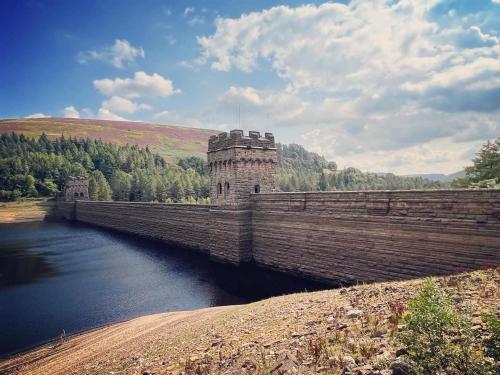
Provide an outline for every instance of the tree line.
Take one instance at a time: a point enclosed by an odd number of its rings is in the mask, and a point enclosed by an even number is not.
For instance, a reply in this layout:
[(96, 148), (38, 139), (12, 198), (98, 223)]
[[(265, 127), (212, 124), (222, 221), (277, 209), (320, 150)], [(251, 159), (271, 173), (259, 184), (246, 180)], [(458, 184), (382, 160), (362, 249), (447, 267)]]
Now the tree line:
[(277, 144), (278, 158), (277, 183), (280, 190), (285, 192), (304, 191), (362, 190), (391, 190), (432, 189), (449, 187), (449, 184), (430, 180), (419, 177), (408, 177), (398, 176), (390, 173), (384, 174), (366, 173), (354, 168), (337, 169), (337, 164), (332, 161), (328, 161), (323, 157), (313, 152), (309, 152), (301, 146), (296, 144), (284, 145)]
[[(209, 180), (204, 159), (197, 157), (180, 158), (176, 164), (169, 164), (159, 155), (151, 151), (148, 147), (142, 148), (136, 145), (118, 145), (97, 140), (60, 137), (50, 141), (44, 133), (37, 139), (27, 137), (22, 134), (11, 133), (0, 135), (0, 200), (14, 200), (24, 197), (52, 196), (62, 190), (69, 176), (84, 176), (89, 178), (89, 194), (91, 200), (152, 201), (174, 203), (209, 203)], [(336, 163), (295, 144), (285, 145), (277, 144), (278, 162), (276, 182), (281, 191), (302, 191), (430, 189), (456, 187), (463, 188), (500, 187), (500, 137), (493, 142), (488, 141), (477, 154), (472, 166), (466, 168), (466, 176), (450, 183), (433, 181), (419, 177), (404, 177), (391, 174), (366, 173), (354, 168), (337, 169)]]
[(27, 137), (22, 134), (11, 133), (0, 135), (0, 200), (14, 200), (24, 197), (50, 196), (62, 190), (69, 176), (83, 176), (89, 178), (89, 199), (96, 200), (150, 201), (189, 203), (208, 203), (208, 177), (204, 167), (200, 168), (199, 160), (191, 158), (181, 159), (178, 166), (169, 164), (159, 155), (150, 151), (148, 147), (144, 148), (134, 145), (117, 145), (99, 140), (68, 138), (62, 137), (50, 141), (44, 133), (37, 139)]

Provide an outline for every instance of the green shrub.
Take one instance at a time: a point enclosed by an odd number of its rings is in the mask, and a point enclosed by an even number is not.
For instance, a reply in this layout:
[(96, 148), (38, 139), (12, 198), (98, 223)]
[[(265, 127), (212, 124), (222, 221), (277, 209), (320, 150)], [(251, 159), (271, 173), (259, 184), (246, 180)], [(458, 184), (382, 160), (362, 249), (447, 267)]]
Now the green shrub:
[(485, 345), (487, 355), (493, 358), (496, 362), (500, 362), (500, 319), (493, 315), (483, 315), (483, 320), (486, 324), (488, 336), (484, 341), (484, 347)]
[(444, 290), (437, 286), (432, 279), (426, 279), (416, 299), (410, 302), (409, 307), (403, 318), (404, 327), (398, 335), (398, 339), (404, 346), (403, 350), (405, 359), (411, 367), (412, 374), (418, 375), (451, 374), (471, 375), (494, 374), (491, 366), (484, 360), (481, 345), (466, 317), (456, 310), (451, 299)]

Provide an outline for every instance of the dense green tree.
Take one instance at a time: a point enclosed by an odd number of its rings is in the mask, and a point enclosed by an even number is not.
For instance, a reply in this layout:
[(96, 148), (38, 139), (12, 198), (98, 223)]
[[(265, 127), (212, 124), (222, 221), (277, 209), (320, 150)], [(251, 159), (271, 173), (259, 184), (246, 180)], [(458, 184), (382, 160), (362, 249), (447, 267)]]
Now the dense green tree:
[(170, 195), (174, 202), (180, 202), (184, 196), (185, 194), (184, 187), (179, 179), (175, 179), (173, 183), (170, 190)]
[(206, 162), (203, 158), (192, 156), (192, 157), (188, 157), (179, 159), (178, 164), (179, 166), (185, 170), (190, 169), (190, 168), (194, 170), (199, 174), (202, 175), (207, 175)]
[(319, 190), (322, 191), (327, 191), (328, 189), (328, 181), (324, 172), (321, 172), (319, 183)]
[(89, 183), (89, 196), (91, 200), (103, 201), (107, 201), (111, 200), (112, 194), (111, 189), (103, 173), (99, 170), (95, 170), (90, 174)]
[(89, 178), (89, 199), (93, 201), (98, 201), (99, 193), (99, 187), (97, 182), (95, 179), (91, 178), (90, 180)]
[(36, 197), (38, 196), (38, 192), (35, 186), (35, 179), (32, 175), (27, 175), (25, 179), (25, 182), (23, 187), (23, 191), (25, 191), (27, 197)]
[(130, 198), (131, 183), (132, 179), (130, 175), (122, 170), (117, 170), (113, 172), (111, 180), (111, 185), (113, 200), (122, 201), (128, 201)]
[(469, 188), (491, 188), (500, 186), (500, 138), (498, 138), (493, 141), (488, 141), (485, 143), (472, 161), (474, 165), (465, 168), (466, 175), (462, 178), (455, 179), (452, 184), (456, 187)]

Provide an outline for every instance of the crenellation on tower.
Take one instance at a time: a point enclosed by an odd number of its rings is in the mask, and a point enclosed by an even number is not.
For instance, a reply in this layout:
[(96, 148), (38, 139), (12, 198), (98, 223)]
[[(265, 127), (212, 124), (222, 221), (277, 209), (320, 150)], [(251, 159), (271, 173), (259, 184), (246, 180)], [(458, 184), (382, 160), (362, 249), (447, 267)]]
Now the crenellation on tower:
[(256, 131), (250, 131), (248, 136), (245, 136), (243, 130), (231, 130), (230, 133), (224, 132), (209, 138), (208, 148), (208, 152), (215, 151), (231, 147), (242, 147), (276, 149), (273, 133), (266, 133), (262, 138), (260, 132)]
[(210, 136), (207, 155), (210, 180), (210, 196), (213, 204), (227, 206), (243, 206), (251, 204), (249, 198), (252, 193), (270, 192), (277, 191), (274, 179), (277, 161), (277, 151), (273, 134), (267, 132), (263, 138), (259, 131), (250, 131), (247, 137), (242, 130), (235, 130), (221, 133), (217, 136)]

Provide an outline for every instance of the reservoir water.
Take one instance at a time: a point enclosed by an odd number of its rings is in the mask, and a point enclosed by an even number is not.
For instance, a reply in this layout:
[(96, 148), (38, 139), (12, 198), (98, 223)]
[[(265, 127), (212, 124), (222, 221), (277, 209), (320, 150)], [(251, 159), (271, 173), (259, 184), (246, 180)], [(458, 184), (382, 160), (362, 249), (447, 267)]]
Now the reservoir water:
[(0, 224), (0, 357), (22, 350), (58, 337), (63, 333), (68, 334), (148, 314), (250, 302), (270, 296), (299, 291), (320, 289), (322, 285), (254, 268), (239, 269), (215, 264), (209, 260), (208, 256), (184, 249), (180, 249), (160, 243), (80, 224), (61, 222), (32, 222), (34, 223)]

